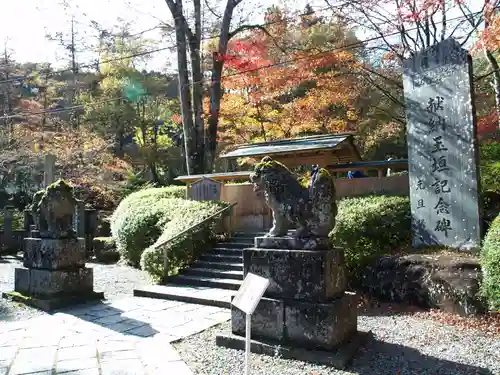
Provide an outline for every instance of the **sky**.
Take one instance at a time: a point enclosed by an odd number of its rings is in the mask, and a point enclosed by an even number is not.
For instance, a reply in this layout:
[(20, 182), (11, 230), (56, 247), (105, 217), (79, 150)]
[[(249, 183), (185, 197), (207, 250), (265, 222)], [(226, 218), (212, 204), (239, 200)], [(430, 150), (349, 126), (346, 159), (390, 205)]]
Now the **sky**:
[[(46, 33), (65, 32), (69, 35), (71, 15), (75, 17), (77, 30), (81, 37), (92, 41), (92, 31), (89, 27), (91, 19), (108, 28), (117, 24), (118, 17), (124, 20), (133, 22), (132, 32), (139, 32), (150, 29), (162, 22), (168, 22), (172, 19), (165, 0), (65, 0), (70, 5), (66, 8), (60, 4), (63, 0), (3, 0), (0, 27), (0, 43), (7, 41), (7, 46), (12, 52), (12, 58), (20, 62), (50, 62), (57, 68), (68, 66), (68, 60), (67, 53), (58, 46), (56, 42), (48, 41), (45, 37)], [(263, 23), (262, 12), (266, 7), (279, 2), (271, 0), (245, 0), (239, 7), (241, 14), (251, 14), (251, 23)], [(160, 52), (152, 55), (152, 59), (147, 64), (146, 69), (163, 70), (175, 70), (175, 55), (171, 52)], [(302, 10), (308, 1), (316, 9), (326, 9), (326, 4), (324, 0), (300, 0), (289, 2), (294, 4), (293, 9)], [(144, 33), (145, 37), (160, 40), (159, 47), (174, 46), (174, 38), (162, 38), (158, 30)], [(88, 64), (94, 56), (87, 54), (78, 54), (79, 64)], [(475, 10), (479, 9), (481, 1), (477, 0), (467, 0), (477, 5)], [(357, 33), (359, 38), (370, 36), (361, 30)], [(343, 0), (330, 0), (329, 3), (334, 5), (343, 2)], [(459, 12), (453, 12), (450, 16), (458, 16)]]
[[(150, 29), (162, 22), (168, 22), (172, 19), (165, 0), (67, 0), (70, 4), (69, 9), (61, 5), (62, 0), (5, 0), (2, 6), (0, 28), (0, 49), (3, 49), (3, 43), (7, 40), (7, 46), (12, 52), (12, 58), (20, 62), (50, 62), (57, 66), (65, 65), (65, 51), (58, 47), (56, 42), (47, 41), (45, 34), (63, 31), (69, 34), (72, 15), (75, 17), (77, 30), (84, 37), (91, 39), (92, 31), (89, 27), (90, 21), (94, 20), (105, 27), (110, 27), (117, 24), (118, 16), (124, 20), (133, 22), (132, 32), (135, 33)], [(147, 67), (153, 69), (164, 69), (166, 64), (171, 66), (173, 54), (168, 52), (156, 53)], [(158, 30), (144, 33), (144, 37), (160, 40), (159, 48), (173, 45), (174, 40), (170, 38), (162, 38)], [(272, 0), (256, 0), (260, 2), (251, 1), (243, 1), (241, 10), (255, 9), (255, 5), (261, 5), (260, 10), (274, 3)], [(255, 14), (252, 22), (259, 23), (263, 22), (262, 14)], [(303, 9), (307, 0), (295, 1), (295, 7)], [(89, 63), (90, 56), (79, 55), (80, 63)], [(325, 2), (316, 1), (324, 8)]]

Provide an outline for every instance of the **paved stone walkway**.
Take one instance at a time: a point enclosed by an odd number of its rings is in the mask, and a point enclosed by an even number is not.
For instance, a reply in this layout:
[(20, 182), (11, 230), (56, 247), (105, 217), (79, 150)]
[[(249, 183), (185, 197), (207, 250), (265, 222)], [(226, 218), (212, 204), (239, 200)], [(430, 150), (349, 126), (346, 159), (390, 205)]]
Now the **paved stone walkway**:
[(0, 375), (18, 375), (22, 374), (39, 375), (63, 374), (68, 375), (167, 375), (188, 375), (193, 374), (169, 343), (199, 332), (229, 319), (231, 313), (226, 309), (177, 302), (134, 297), (69, 309), (50, 315), (45, 315), (24, 321), (10, 322), (0, 322)]

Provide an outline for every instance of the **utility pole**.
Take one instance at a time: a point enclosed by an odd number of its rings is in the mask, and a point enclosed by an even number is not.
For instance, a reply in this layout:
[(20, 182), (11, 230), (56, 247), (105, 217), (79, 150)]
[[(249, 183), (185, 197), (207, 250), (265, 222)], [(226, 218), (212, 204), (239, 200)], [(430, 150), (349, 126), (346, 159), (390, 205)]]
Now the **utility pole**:
[[(10, 57), (8, 51), (7, 42), (6, 40), (4, 44), (3, 59), (3, 78), (7, 81), (4, 87), (5, 89), (3, 93), (3, 115), (8, 115), (12, 114), (13, 110), (12, 94), (11, 89), (11, 85), (9, 81), (11, 77), (10, 74)], [(7, 128), (11, 122), (8, 118), (4, 118), (3, 124)], [(12, 128), (9, 128), (9, 138), (12, 132)]]
[[(4, 48), (4, 57), (5, 75), (5, 79), (8, 81), (10, 78), (10, 66), (9, 57), (7, 47), (7, 43), (5, 43)], [(10, 114), (13, 110), (12, 105), (11, 90), (11, 86), (9, 82), (6, 85), (6, 90), (7, 92), (6, 97), (7, 107)]]
[(45, 127), (46, 125), (46, 120), (47, 114), (46, 114), (48, 107), (48, 100), (47, 96), (48, 86), (48, 78), (50, 70), (50, 66), (44, 71), (45, 77), (44, 75), (43, 102), (43, 109), (42, 126)]
[[(75, 36), (74, 22), (75, 23), (74, 15), (72, 15), (71, 24), (71, 45), (70, 43), (71, 62), (73, 79), (72, 86), (73, 84), (72, 91), (72, 104), (75, 105), (78, 92), (78, 81), (77, 77), (78, 73), (78, 69), (76, 59)], [(79, 111), (75, 111), (76, 119), (76, 127), (79, 128), (80, 124), (80, 115)]]

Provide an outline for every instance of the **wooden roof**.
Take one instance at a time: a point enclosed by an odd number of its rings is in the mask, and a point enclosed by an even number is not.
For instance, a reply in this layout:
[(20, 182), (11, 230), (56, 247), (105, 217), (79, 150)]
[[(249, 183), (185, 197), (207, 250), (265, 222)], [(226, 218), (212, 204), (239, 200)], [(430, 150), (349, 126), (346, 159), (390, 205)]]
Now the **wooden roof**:
[(338, 163), (347, 163), (361, 160), (361, 156), (354, 144), (354, 138), (352, 133), (340, 133), (289, 139), (241, 145), (236, 149), (220, 156), (229, 159), (248, 157), (253, 158), (260, 158), (265, 156), (269, 156), (289, 166), (305, 164), (304, 165), (318, 164), (321, 166)]
[(225, 181), (243, 181), (248, 180), (248, 176), (253, 172), (250, 171), (245, 171), (241, 172), (236, 172), (218, 173), (208, 174), (188, 175), (180, 176), (174, 179), (180, 181), (187, 183), (192, 183), (202, 179), (203, 178), (209, 178), (220, 182)]

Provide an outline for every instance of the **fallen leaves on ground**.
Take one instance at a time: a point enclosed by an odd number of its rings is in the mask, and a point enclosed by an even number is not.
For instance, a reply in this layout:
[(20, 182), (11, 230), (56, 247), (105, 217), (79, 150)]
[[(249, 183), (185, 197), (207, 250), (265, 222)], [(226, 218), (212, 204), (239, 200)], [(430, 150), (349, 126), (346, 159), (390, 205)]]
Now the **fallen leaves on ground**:
[(425, 309), (415, 306), (402, 303), (381, 301), (373, 297), (361, 294), (358, 306), (358, 311), (360, 315), (370, 316), (395, 315), (410, 315), (416, 318), (430, 320), (444, 324), (455, 326), (464, 329), (478, 330), (485, 334), (492, 335), (500, 335), (500, 312), (491, 312), (484, 314), (475, 316), (463, 317), (437, 309)]
[(445, 324), (456, 326), (465, 329), (474, 329), (490, 335), (500, 335), (500, 313), (490, 312), (482, 315), (467, 317), (463, 317), (436, 309), (432, 309), (427, 311), (417, 312), (414, 317), (425, 319), (430, 319)]

